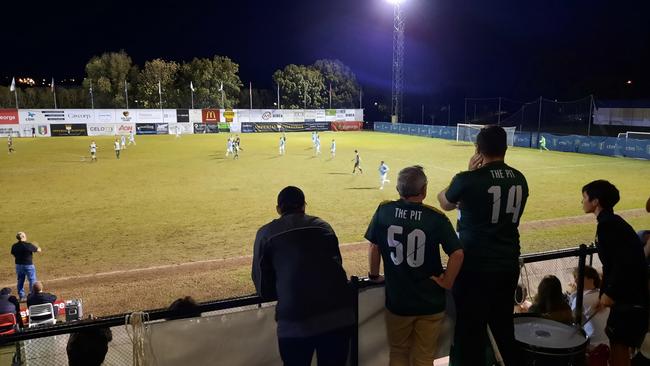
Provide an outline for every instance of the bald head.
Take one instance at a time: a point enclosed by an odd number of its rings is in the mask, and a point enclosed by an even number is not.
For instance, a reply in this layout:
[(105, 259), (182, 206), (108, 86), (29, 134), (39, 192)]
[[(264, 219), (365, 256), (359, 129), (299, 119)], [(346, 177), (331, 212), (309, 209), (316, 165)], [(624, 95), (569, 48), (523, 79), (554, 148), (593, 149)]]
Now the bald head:
[(43, 291), (43, 285), (41, 281), (35, 281), (33, 285), (33, 289), (32, 289), (34, 293), (39, 293)]

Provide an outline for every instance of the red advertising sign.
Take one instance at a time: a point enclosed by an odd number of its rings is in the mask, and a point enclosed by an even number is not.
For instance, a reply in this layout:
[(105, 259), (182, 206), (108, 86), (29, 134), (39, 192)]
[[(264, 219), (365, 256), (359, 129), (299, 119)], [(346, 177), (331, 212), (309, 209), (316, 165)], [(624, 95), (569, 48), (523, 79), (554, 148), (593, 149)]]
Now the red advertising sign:
[(0, 109), (0, 124), (17, 124), (19, 123), (18, 114), (18, 110), (14, 109)]
[(331, 130), (334, 131), (358, 131), (362, 130), (363, 122), (341, 122), (337, 121), (335, 122), (331, 122)]
[(220, 113), (219, 109), (203, 109), (202, 112), (202, 122), (207, 123), (216, 123), (220, 122)]

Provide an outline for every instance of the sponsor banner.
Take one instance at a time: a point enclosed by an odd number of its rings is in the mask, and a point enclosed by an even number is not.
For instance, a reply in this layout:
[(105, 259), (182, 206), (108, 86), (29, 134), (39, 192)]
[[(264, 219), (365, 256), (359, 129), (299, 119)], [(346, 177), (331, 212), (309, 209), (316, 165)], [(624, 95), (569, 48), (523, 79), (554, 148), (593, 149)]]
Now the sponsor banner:
[(177, 122), (182, 123), (186, 123), (190, 122), (190, 118), (189, 111), (188, 109), (177, 109), (176, 112), (176, 118)]
[(142, 123), (150, 121), (153, 122), (162, 122), (163, 120), (163, 114), (161, 110), (150, 109), (148, 110), (137, 110), (137, 120)]
[(304, 115), (305, 121), (316, 121), (317, 119), (317, 114), (316, 110), (305, 110), (305, 117)]
[(334, 109), (326, 109), (325, 111), (325, 115), (327, 116), (336, 117), (336, 110)]
[(283, 122), (283, 110), (273, 110), (272, 113), (272, 117), (271, 121), (274, 122)]
[(121, 122), (134, 123), (138, 122), (137, 115), (137, 110), (123, 110), (117, 109), (119, 110), (115, 110), (115, 114), (116, 118), (115, 122)]
[(190, 110), (189, 111), (189, 122), (192, 123), (202, 123), (203, 121), (202, 114), (202, 110), (198, 109), (192, 109)]
[(51, 136), (88, 136), (87, 129), (87, 124), (50, 124)]
[(148, 135), (157, 134), (156, 124), (154, 123), (136, 123), (136, 134), (141, 135)]
[(203, 109), (202, 112), (202, 122), (207, 123), (218, 123), (220, 120), (220, 110), (218, 109)]
[(16, 125), (19, 124), (19, 117), (18, 110), (14, 109), (0, 109), (0, 124), (12, 125)]
[(219, 125), (215, 124), (193, 123), (194, 134), (214, 133), (218, 133), (219, 131)]
[(331, 122), (331, 130), (334, 131), (358, 131), (362, 130), (362, 128), (363, 122)]
[(165, 134), (169, 134), (169, 124), (165, 123), (159, 123), (157, 124), (156, 125), (156, 134), (160, 134), (158, 135)]
[(236, 114), (234, 110), (230, 109), (224, 109), (226, 110), (222, 110), (222, 120), (226, 122), (231, 123), (236, 121)]
[(355, 111), (353, 110), (347, 110), (346, 109), (345, 120), (349, 122), (358, 121), (354, 118), (356, 118)]
[(344, 109), (337, 109), (336, 112), (335, 121), (346, 121), (346, 110)]
[(111, 109), (96, 109), (98, 110), (94, 110), (94, 119), (93, 123), (114, 123), (116, 122), (115, 117), (115, 110)]
[(91, 124), (89, 125), (88, 126), (88, 136), (116, 135), (115, 125), (113, 124)]
[(326, 118), (325, 110), (316, 110), (315, 112), (316, 114), (315, 119), (318, 121), (327, 121)]
[[(11, 136), (15, 137), (26, 136), (28, 135), (21, 134), (21, 126), (17, 124), (12, 125), (6, 124), (0, 124), (0, 137), (6, 137)], [(31, 136), (31, 130), (29, 130), (30, 132), (29, 136)]]
[(226, 122), (221, 122), (219, 123), (218, 124), (218, 128), (219, 132), (230, 132), (230, 126), (232, 125)]
[(65, 117), (64, 121), (71, 123), (89, 123), (94, 122), (95, 118), (95, 113), (93, 110), (81, 109), (65, 109)]
[(47, 137), (51, 136), (50, 131), (50, 124), (21, 124), (20, 127), (21, 136), (31, 137), (33, 132), (36, 137)]
[(251, 112), (252, 111), (247, 109), (245, 110), (236, 110), (235, 112), (236, 120), (240, 122), (254, 122), (256, 121), (251, 121), (250, 116)]
[(193, 126), (185, 123), (173, 123), (168, 125), (169, 134), (175, 135), (176, 134), (193, 134)]
[(61, 123), (65, 122), (65, 110), (35, 110), (29, 109), (27, 110), (19, 110), (19, 124), (24, 124), (22, 123), (30, 124), (39, 123), (37, 124), (48, 123)]
[(290, 123), (286, 122), (280, 123), (267, 123), (245, 122), (241, 122), (241, 132), (245, 133), (258, 132), (290, 132), (313, 131), (326, 131), (330, 129), (330, 122), (294, 122)]
[(176, 109), (164, 109), (164, 117), (162, 122), (165, 123), (176, 123), (177, 121), (177, 113)]
[(354, 120), (357, 121), (364, 121), (364, 110), (362, 109), (356, 109), (354, 110), (355, 116)]

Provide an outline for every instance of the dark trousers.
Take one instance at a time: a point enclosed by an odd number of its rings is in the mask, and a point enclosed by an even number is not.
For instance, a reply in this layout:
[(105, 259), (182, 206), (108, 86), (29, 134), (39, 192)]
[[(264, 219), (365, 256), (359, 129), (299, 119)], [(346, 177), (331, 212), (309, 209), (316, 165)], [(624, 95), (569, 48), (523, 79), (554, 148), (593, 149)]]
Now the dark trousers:
[(280, 354), (285, 366), (310, 366), (313, 355), (315, 350), (317, 356), (318, 366), (344, 366), (347, 362), (352, 331), (352, 327), (347, 327), (310, 337), (290, 338), (278, 338)]
[(518, 353), (515, 346), (513, 318), (514, 296), (519, 274), (518, 270), (509, 272), (494, 273), (465, 271), (461, 270), (454, 284), (453, 293), (457, 312), (452, 361), (454, 366), (467, 366), (486, 365), (486, 350), (488, 339), (486, 330), (489, 325), (498, 347), (506, 365), (518, 365)]

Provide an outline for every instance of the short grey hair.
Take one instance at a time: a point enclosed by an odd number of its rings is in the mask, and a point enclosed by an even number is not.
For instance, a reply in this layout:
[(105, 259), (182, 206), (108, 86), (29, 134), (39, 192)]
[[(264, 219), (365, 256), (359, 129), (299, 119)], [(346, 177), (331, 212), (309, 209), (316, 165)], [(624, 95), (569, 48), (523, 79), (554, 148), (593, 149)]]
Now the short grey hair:
[(422, 193), (427, 183), (427, 178), (424, 172), (424, 168), (419, 165), (415, 165), (402, 169), (399, 173), (397, 183), (397, 190), (401, 197), (405, 197), (406, 198), (416, 196)]

